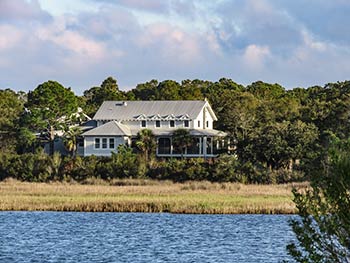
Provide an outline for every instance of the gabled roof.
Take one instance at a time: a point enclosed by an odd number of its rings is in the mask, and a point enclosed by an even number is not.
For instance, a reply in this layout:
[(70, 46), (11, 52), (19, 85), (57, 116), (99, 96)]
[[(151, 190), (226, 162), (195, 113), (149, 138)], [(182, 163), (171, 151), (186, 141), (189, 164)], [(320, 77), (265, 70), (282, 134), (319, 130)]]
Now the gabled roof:
[(111, 121), (107, 123), (88, 131), (82, 134), (82, 136), (131, 136), (132, 134), (129, 127), (126, 125), (124, 125), (115, 121)]
[(207, 101), (125, 101), (127, 102), (119, 101), (105, 101), (101, 106), (95, 115), (93, 119), (98, 120), (116, 120), (120, 121), (133, 120), (139, 120), (145, 117), (146, 115), (146, 119), (150, 119), (155, 116), (160, 116), (161, 119), (169, 119), (169, 116), (174, 116), (175, 119), (185, 118), (183, 117), (187, 115), (189, 119), (195, 119), (203, 109), (203, 107), (207, 105), (209, 109), (209, 112), (213, 115), (213, 119), (216, 120), (216, 117), (214, 113), (211, 109)]

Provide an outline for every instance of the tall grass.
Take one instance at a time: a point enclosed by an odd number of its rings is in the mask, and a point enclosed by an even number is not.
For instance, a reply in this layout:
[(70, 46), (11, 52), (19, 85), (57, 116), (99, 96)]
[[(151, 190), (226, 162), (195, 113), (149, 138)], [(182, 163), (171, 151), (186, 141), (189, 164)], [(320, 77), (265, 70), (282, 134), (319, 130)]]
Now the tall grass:
[[(292, 201), (291, 189), (293, 185), (289, 184), (283, 185), (247, 185), (232, 183), (191, 182), (183, 183), (173, 183), (169, 181), (141, 180), (118, 180), (106, 181), (95, 179), (81, 184), (71, 183), (32, 183), (9, 180), (0, 183), (0, 210), (22, 210), (35, 211), (39, 210), (56, 211), (117, 212), (161, 212), (207, 214), (237, 214), (248, 213), (271, 214), (289, 214), (297, 212)], [(293, 186), (306, 187), (300, 184)]]

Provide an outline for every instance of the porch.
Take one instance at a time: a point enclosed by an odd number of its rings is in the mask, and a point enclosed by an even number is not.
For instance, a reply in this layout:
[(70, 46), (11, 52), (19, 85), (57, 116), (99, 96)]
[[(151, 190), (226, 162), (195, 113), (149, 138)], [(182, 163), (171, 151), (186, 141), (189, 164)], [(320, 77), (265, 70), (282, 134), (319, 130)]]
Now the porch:
[(191, 145), (186, 147), (182, 150), (174, 146), (172, 139), (172, 137), (169, 136), (165, 137), (158, 137), (157, 140), (156, 157), (178, 157), (197, 158), (201, 157), (204, 158), (208, 158), (217, 157), (220, 152), (225, 149), (225, 141), (223, 138), (219, 138), (204, 136), (196, 136), (192, 137), (192, 141)]

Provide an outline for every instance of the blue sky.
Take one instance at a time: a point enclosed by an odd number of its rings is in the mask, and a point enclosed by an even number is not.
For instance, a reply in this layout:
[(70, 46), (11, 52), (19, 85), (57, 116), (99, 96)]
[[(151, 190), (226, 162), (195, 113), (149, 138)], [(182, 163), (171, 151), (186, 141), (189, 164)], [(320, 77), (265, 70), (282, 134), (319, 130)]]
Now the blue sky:
[(107, 76), (114, 76), (117, 80), (121, 89), (126, 90), (134, 87), (138, 83), (145, 82), (155, 78), (159, 80), (172, 79), (179, 81), (186, 79), (202, 79), (216, 81), (222, 77), (231, 78), (235, 81), (245, 85), (258, 80), (274, 83), (279, 83), (287, 88), (306, 87), (349, 79), (350, 71), (350, 1), (346, 0), (216, 0), (59, 0), (0, 0), (0, 88), (9, 88), (26, 91), (32, 90), (39, 84), (47, 80), (57, 80), (67, 87), (71, 87), (78, 94), (89, 88), (100, 84)]

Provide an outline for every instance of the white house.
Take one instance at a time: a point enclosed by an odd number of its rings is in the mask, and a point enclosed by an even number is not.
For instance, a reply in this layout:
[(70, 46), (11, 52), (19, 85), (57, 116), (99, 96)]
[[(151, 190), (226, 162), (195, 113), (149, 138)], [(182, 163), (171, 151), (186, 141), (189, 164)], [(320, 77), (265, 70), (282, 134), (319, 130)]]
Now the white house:
[(143, 129), (151, 129), (156, 137), (157, 143), (156, 155), (159, 157), (180, 157), (181, 153), (172, 145), (172, 133), (179, 128), (188, 129), (190, 134), (193, 138), (193, 142), (192, 146), (187, 148), (183, 157), (214, 157), (217, 155), (215, 150), (222, 140), (215, 140), (226, 136), (224, 132), (213, 129), (213, 123), (217, 118), (209, 103), (206, 101), (105, 101), (101, 106), (93, 118), (96, 122), (96, 127), (87, 131), (82, 134), (84, 141), (83, 147), (79, 152), (84, 156), (94, 155), (99, 156), (110, 156), (112, 152), (117, 152), (118, 145), (123, 144), (130, 146), (133, 139), (136, 138), (138, 132)]

